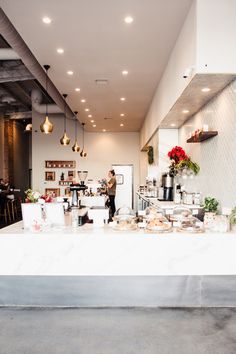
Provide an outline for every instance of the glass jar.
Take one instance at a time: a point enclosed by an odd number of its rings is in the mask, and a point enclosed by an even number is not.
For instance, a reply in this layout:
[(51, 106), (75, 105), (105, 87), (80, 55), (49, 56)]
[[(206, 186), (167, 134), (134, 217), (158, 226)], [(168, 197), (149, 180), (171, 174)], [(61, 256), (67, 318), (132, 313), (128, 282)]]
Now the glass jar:
[(200, 205), (201, 203), (201, 194), (199, 192), (195, 192), (197, 193), (194, 193), (194, 199), (193, 197), (194, 201), (195, 206), (196, 205)]
[(192, 205), (193, 203), (193, 193), (186, 193), (186, 204), (188, 205)]

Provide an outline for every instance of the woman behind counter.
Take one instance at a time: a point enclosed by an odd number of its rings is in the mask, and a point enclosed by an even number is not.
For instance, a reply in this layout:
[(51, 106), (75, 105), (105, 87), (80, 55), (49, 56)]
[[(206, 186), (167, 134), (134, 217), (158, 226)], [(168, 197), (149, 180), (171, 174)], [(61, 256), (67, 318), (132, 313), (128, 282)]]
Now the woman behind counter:
[(116, 188), (116, 181), (115, 172), (114, 170), (110, 170), (108, 173), (109, 180), (107, 183), (107, 191), (109, 198), (109, 204), (111, 212), (111, 217), (113, 217), (116, 210), (115, 204)]

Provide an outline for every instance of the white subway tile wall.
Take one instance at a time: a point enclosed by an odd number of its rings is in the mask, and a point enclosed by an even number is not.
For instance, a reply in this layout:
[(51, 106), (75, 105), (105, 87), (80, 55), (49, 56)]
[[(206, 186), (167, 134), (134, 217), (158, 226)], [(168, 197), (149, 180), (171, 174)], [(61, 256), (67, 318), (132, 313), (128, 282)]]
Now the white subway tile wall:
[[(220, 200), (221, 207), (232, 207), (236, 205), (236, 81), (234, 81), (228, 86), (182, 126), (179, 131), (179, 145), (186, 149), (187, 153), (200, 165), (201, 169), (200, 173), (194, 180), (195, 189), (201, 191), (204, 196), (213, 196)], [(207, 124), (210, 130), (218, 130), (218, 136), (200, 143), (196, 143), (190, 144), (186, 143), (189, 133), (203, 126), (203, 124)]]

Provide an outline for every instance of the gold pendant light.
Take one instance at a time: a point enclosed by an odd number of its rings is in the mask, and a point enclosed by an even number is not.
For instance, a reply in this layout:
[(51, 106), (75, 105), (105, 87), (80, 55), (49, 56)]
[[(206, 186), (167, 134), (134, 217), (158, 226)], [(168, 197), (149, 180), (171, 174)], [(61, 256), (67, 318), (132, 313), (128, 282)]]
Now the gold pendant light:
[(82, 123), (83, 137), (83, 147), (81, 153), (80, 151), (80, 156), (85, 158), (87, 156), (87, 152), (85, 152), (84, 145), (84, 127), (85, 123)]
[(86, 157), (87, 155), (87, 154), (83, 149), (80, 154), (81, 157)]
[[(52, 133), (53, 129), (53, 125), (50, 121), (48, 117), (48, 105), (46, 102), (46, 114), (44, 122), (40, 125), (40, 129), (42, 133), (47, 134), (48, 134)], [(46, 92), (48, 95), (48, 71), (50, 68), (50, 66), (48, 65), (44, 65), (44, 68), (46, 72)]]
[(53, 125), (49, 120), (48, 116), (46, 115), (44, 122), (40, 125), (41, 132), (46, 133), (44, 134), (48, 134), (52, 133), (53, 129)]
[(69, 145), (70, 141), (70, 139), (67, 135), (66, 130), (60, 140), (61, 145), (65, 146)]
[(68, 95), (67, 94), (63, 94), (65, 106), (64, 107), (64, 132), (62, 138), (60, 140), (61, 145), (66, 146), (70, 144), (70, 139), (67, 135), (66, 130), (66, 99)]
[(77, 125), (78, 121), (76, 115), (77, 117), (78, 112), (76, 111), (74, 112), (75, 116), (75, 142), (73, 146), (72, 147), (72, 151), (74, 152), (78, 152), (80, 151), (80, 147), (77, 142)]

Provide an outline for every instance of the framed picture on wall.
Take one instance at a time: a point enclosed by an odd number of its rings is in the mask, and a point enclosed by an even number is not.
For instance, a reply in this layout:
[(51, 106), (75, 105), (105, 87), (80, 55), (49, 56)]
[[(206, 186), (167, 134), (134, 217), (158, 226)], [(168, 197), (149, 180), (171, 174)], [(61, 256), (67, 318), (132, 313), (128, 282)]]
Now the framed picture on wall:
[(45, 190), (45, 194), (48, 195), (53, 196), (51, 197), (56, 197), (60, 196), (60, 188), (46, 188)]
[(73, 170), (74, 171), (71, 170), (69, 171), (68, 172), (68, 178), (71, 182), (74, 178), (75, 180), (75, 171)]
[(48, 181), (55, 181), (55, 172), (53, 171), (46, 171), (45, 174), (45, 180)]
[(124, 175), (122, 174), (116, 174), (116, 179), (117, 185), (121, 185), (124, 184)]

